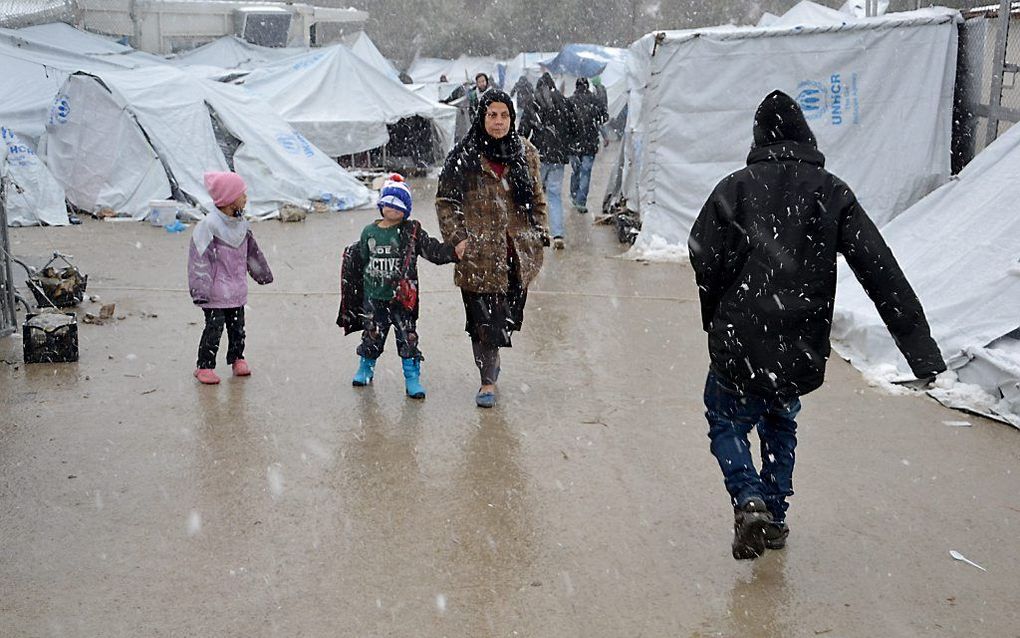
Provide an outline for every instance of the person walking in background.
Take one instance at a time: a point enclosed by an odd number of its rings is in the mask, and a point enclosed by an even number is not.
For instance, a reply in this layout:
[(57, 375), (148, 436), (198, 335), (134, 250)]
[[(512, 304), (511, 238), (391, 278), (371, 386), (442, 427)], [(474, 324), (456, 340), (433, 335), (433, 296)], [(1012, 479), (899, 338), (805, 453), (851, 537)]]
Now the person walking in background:
[(465, 329), (471, 339), (474, 358), (482, 383), (476, 395), (476, 406), (490, 408), (496, 404), (496, 385), (500, 372), (499, 348), (512, 347), (511, 334), (522, 329), (528, 288), (543, 265), (543, 247), (549, 243), (546, 225), (546, 202), (543, 194), (538, 153), (534, 146), (518, 135), (515, 129), (516, 115), (512, 99), (503, 91), (493, 88), (483, 96), (476, 118), (468, 134), (448, 155), (438, 183), (436, 210), (444, 240), (458, 247), (459, 262), (455, 268), (454, 283), (461, 289), (466, 318)]
[[(710, 195), (691, 230), (689, 248), (700, 296), (703, 327), (707, 333), (711, 362), (704, 393), (711, 449), (719, 464), (734, 510), (733, 558), (754, 559), (768, 549), (784, 548), (789, 531), (786, 519), (794, 467), (800, 397), (821, 386), (830, 349), (829, 339), (834, 303), (838, 253), (843, 256), (875, 305), (916, 377), (928, 380), (946, 369), (919, 302), (892, 253), (848, 186), (824, 169), (825, 160), (797, 102), (777, 90), (766, 97), (755, 114), (752, 146), (746, 167), (723, 179)], [(762, 472), (755, 471), (747, 434), (757, 427), (761, 445)]]
[(548, 207), (548, 213), (554, 249), (565, 248), (565, 230), (563, 214), (562, 189), (565, 168), (570, 152), (570, 144), (574, 134), (574, 117), (570, 104), (557, 88), (550, 74), (546, 72), (539, 79), (530, 111), (524, 115), (521, 134), (532, 142), (537, 149), (541, 160), (541, 176)]
[(223, 331), (226, 326), (228, 340), (227, 363), (232, 366), (234, 376), (249, 376), (252, 371), (244, 358), (245, 340), (245, 320), (244, 307), (247, 302), (247, 278), (249, 274), (260, 285), (272, 283), (273, 274), (244, 217), (244, 210), (247, 200), (245, 182), (234, 172), (207, 172), (204, 176), (205, 185), (218, 210), (208, 214), (195, 226), (189, 246), (188, 271), (189, 291), (194, 303), (204, 310), (205, 324), (199, 346), (195, 377), (203, 384), (219, 384), (221, 379), (215, 373), (217, 352)]
[(574, 94), (568, 99), (575, 117), (575, 135), (572, 141), (570, 161), (571, 168), (570, 191), (571, 202), (576, 210), (582, 214), (587, 212), (587, 201), (593, 164), (600, 147), (600, 129), (608, 119), (608, 113), (596, 95), (589, 90), (589, 81), (585, 78), (577, 78)]

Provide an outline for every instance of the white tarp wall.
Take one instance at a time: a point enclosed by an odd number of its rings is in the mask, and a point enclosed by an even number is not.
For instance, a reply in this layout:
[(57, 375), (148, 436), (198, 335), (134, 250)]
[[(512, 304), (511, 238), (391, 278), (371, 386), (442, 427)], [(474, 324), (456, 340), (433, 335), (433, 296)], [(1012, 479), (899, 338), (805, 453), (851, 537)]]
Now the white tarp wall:
[(432, 121), (438, 131), (443, 155), (453, 148), (457, 109), (430, 100), (410, 90), (404, 85), (371, 66), (342, 45), (313, 50), (302, 56), (256, 69), (243, 79), (244, 88), (266, 100), (288, 122), (314, 144), (333, 157), (369, 150), (386, 144), (389, 138), (387, 126), (403, 118), (419, 115)]
[(38, 156), (34, 148), (16, 134), (13, 130), (0, 126), (0, 133), (5, 151), (5, 157), (0, 161), (3, 165), (2, 172), (7, 182), (6, 193), (6, 212), (9, 226), (59, 225), (68, 225), (69, 221), (66, 209), (64, 191)]
[(463, 55), (455, 60), (444, 60), (433, 58), (416, 58), (408, 69), (408, 73), (416, 83), (438, 83), (442, 75), (446, 76), (448, 82), (455, 83), (473, 82), (475, 76), (479, 73), (486, 73), (494, 83), (497, 79), (499, 61), (491, 57), (474, 57)]
[[(957, 177), (911, 207), (881, 230), (923, 305), (934, 336), (950, 369), (956, 372), (960, 383), (980, 387), (981, 393), (957, 384), (943, 383), (931, 393), (945, 404), (996, 416), (1020, 427), (1020, 335), (1016, 332), (1020, 325), (1020, 217), (1015, 206), (1020, 197), (1020, 127), (1014, 127), (978, 155)], [(872, 304), (845, 265), (840, 275), (832, 335), (835, 349), (859, 368), (880, 378), (911, 378), (910, 370)]]
[[(103, 122), (103, 128), (92, 129), (71, 118), (53, 121), (47, 128), (47, 162), (70, 193), (92, 197), (81, 204), (109, 207), (140, 219), (147, 210), (137, 207), (148, 200), (165, 198), (167, 180), (160, 178), (155, 162), (156, 156), (180, 189), (208, 211), (214, 208), (203, 183), (203, 173), (212, 170), (228, 170), (228, 165), (213, 130), (210, 108), (220, 117), (227, 130), (241, 142), (234, 154), (234, 168), (248, 182), (248, 212), (256, 217), (272, 217), (283, 203), (306, 204), (311, 200), (327, 201), (340, 210), (368, 204), (370, 191), (290, 127), (262, 101), (238, 87), (196, 78), (169, 66), (130, 71), (107, 71), (95, 76), (80, 74), (71, 76), (58, 98), (67, 104), (70, 113), (87, 109), (89, 121)], [(96, 87), (100, 82), (110, 89), (109, 99), (99, 101)], [(115, 135), (119, 148), (110, 145), (106, 132)], [(124, 158), (103, 158), (110, 153)], [(137, 163), (135, 170), (127, 170), (130, 163)]]
[(674, 256), (685, 256), (688, 233), (707, 196), (720, 179), (743, 166), (752, 142), (752, 120), (758, 104), (771, 90), (782, 89), (801, 102), (831, 170), (850, 184), (873, 219), (881, 226), (948, 179), (959, 14), (955, 10), (930, 9), (866, 19), (844, 16), (845, 23), (816, 26), (724, 28), (666, 33), (656, 45), (654, 34), (633, 45), (631, 52), (646, 58), (630, 68), (648, 75), (632, 80), (643, 94), (632, 98), (641, 108), (628, 148), (628, 161), (639, 167), (635, 193), (643, 227), (634, 249), (637, 255), (665, 251)]
[(399, 72), (388, 59), (383, 56), (374, 43), (364, 31), (361, 31), (347, 36), (342, 39), (343, 44), (349, 48), (354, 54), (367, 63), (381, 72), (394, 79), (399, 81)]

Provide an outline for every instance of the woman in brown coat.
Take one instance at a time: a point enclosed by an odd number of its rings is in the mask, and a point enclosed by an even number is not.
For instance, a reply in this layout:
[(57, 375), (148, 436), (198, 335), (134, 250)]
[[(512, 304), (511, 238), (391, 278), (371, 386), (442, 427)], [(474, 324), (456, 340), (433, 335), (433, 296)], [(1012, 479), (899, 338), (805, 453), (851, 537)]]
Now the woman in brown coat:
[(540, 176), (538, 152), (531, 143), (518, 136), (515, 130), (516, 116), (511, 98), (503, 91), (491, 89), (482, 96), (475, 121), (467, 135), (448, 155), (440, 178), (437, 195), (437, 212), (444, 241), (456, 245), (467, 239), (455, 271), (455, 284), (461, 289), (466, 313), (466, 330), (471, 338), (475, 361), (481, 376), (481, 387), (476, 398), (477, 406), (489, 408), (495, 404), (495, 386), (500, 368), (499, 347), (511, 347), (511, 333), (521, 329), (528, 287), (538, 274), (543, 262), (543, 246), (549, 246), (545, 200)]

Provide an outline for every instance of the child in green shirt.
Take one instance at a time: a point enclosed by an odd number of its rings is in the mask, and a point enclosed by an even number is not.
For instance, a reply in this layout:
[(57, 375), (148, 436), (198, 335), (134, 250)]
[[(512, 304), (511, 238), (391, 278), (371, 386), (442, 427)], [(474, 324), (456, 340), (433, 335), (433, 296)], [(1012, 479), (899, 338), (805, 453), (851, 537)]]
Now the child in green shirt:
[[(409, 220), (413, 203), (410, 189), (401, 181), (390, 181), (382, 188), (377, 204), (382, 218), (366, 226), (362, 232), (359, 245), (363, 274), (363, 339), (356, 352), (362, 359), (352, 382), (353, 386), (366, 386), (373, 380), (375, 362), (382, 353), (389, 330), (393, 327), (399, 355), (402, 359), (407, 396), (417, 399), (425, 399), (425, 390), (420, 381), (420, 365), (423, 357), (419, 349), (416, 322), (418, 317), (417, 290), (417, 259), (419, 255), (434, 264), (441, 265), (457, 261), (464, 248), (443, 243), (429, 236), (417, 221)], [(402, 294), (412, 288), (413, 294)]]

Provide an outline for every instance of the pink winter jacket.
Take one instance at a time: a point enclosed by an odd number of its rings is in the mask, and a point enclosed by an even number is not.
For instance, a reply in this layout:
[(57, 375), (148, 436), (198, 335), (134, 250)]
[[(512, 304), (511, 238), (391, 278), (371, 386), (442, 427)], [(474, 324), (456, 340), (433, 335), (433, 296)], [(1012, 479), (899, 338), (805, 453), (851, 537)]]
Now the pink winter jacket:
[(235, 248), (215, 237), (204, 252), (199, 254), (194, 242), (190, 242), (188, 273), (190, 294), (195, 304), (210, 309), (242, 307), (247, 303), (247, 277), (249, 273), (258, 284), (263, 285), (273, 282), (273, 274), (252, 233), (248, 231), (245, 240)]

